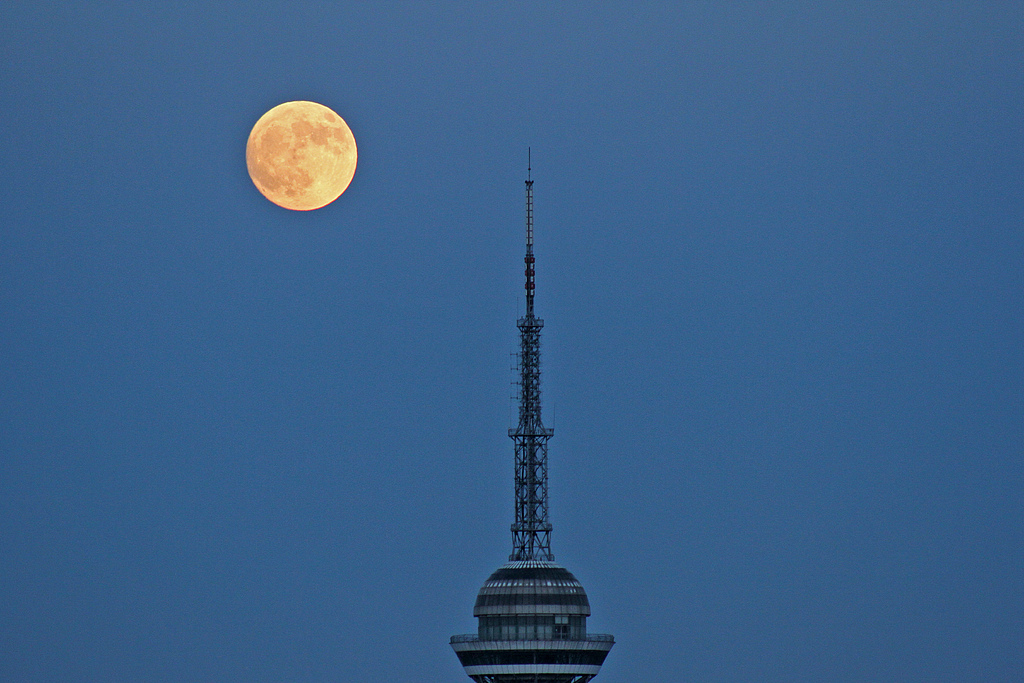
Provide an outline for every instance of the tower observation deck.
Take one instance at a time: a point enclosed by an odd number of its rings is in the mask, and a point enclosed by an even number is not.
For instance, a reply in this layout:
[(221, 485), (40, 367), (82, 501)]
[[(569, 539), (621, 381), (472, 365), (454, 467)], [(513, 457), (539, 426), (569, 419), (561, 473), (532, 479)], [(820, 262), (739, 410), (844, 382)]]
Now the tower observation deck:
[(550, 547), (551, 524), (548, 517), (547, 446), (554, 430), (543, 426), (541, 413), (540, 370), (540, 333), (544, 323), (534, 315), (535, 261), (533, 250), (533, 182), (528, 171), (526, 186), (526, 245), (525, 268), (526, 314), (516, 322), (520, 333), (518, 364), (519, 409), (517, 426), (508, 431), (515, 446), (515, 505), (510, 560), (494, 572), (479, 591), (473, 611), (478, 620), (478, 634), (452, 636), (450, 643), (469, 677), (478, 683), (585, 683), (597, 675), (615, 640), (611, 635), (587, 634), (586, 619), (592, 612), (583, 586), (568, 570), (555, 563)]

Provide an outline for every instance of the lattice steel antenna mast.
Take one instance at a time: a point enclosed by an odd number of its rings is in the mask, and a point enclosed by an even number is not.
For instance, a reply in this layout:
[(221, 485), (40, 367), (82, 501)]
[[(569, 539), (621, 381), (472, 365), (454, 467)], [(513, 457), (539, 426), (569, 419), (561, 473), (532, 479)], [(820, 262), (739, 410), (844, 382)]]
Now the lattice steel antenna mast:
[(553, 561), (550, 545), (551, 524), (548, 517), (547, 442), (553, 435), (553, 429), (545, 428), (542, 421), (540, 382), (540, 332), (545, 323), (534, 315), (535, 261), (533, 250), (533, 184), (529, 162), (526, 184), (526, 241), (525, 270), (526, 314), (516, 322), (521, 336), (518, 362), (519, 410), (518, 425), (508, 431), (515, 444), (515, 520), (511, 527), (513, 538), (513, 550), (510, 561), (536, 560)]

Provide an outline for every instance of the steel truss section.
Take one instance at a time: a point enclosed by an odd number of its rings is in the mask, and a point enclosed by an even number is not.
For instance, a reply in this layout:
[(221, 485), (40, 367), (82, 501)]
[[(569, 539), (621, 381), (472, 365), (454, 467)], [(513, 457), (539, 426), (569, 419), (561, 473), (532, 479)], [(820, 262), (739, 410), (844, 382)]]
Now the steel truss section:
[(550, 545), (551, 525), (548, 514), (547, 442), (553, 435), (554, 430), (544, 427), (542, 420), (540, 377), (540, 333), (545, 323), (534, 315), (535, 259), (533, 252), (533, 180), (526, 180), (526, 245), (525, 266), (526, 314), (516, 322), (520, 333), (520, 345), (518, 362), (519, 416), (518, 426), (508, 431), (515, 444), (515, 520), (511, 527), (513, 538), (513, 550), (509, 561), (537, 560), (553, 561)]

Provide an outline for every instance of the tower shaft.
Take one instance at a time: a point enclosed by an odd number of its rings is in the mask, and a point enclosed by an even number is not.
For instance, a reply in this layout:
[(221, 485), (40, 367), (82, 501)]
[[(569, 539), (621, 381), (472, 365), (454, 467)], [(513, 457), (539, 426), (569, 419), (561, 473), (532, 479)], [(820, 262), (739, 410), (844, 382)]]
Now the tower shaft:
[(520, 344), (518, 361), (519, 411), (518, 425), (508, 431), (515, 444), (515, 517), (511, 528), (513, 539), (511, 561), (539, 560), (550, 561), (554, 559), (550, 549), (550, 535), (552, 527), (548, 514), (547, 442), (553, 435), (553, 429), (545, 428), (542, 421), (540, 381), (540, 333), (544, 323), (534, 315), (535, 261), (533, 250), (533, 181), (529, 178), (526, 182), (526, 241), (525, 270), (526, 314), (516, 322), (520, 333)]

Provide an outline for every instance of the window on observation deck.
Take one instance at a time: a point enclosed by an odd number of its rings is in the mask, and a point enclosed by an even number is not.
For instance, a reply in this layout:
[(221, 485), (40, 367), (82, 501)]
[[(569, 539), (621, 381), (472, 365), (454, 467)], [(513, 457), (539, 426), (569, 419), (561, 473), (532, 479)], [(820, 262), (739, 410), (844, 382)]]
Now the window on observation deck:
[(566, 615), (555, 615), (554, 618), (553, 639), (558, 640), (568, 639), (569, 635), (569, 617)]
[(479, 616), (478, 637), (482, 640), (581, 640), (586, 638), (585, 617), (574, 615), (540, 615)]

